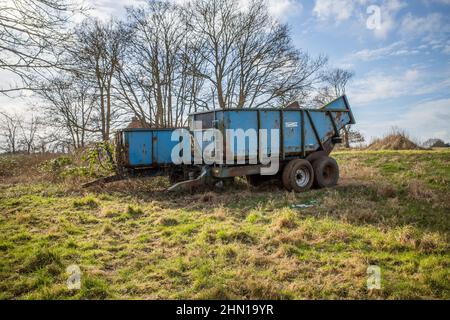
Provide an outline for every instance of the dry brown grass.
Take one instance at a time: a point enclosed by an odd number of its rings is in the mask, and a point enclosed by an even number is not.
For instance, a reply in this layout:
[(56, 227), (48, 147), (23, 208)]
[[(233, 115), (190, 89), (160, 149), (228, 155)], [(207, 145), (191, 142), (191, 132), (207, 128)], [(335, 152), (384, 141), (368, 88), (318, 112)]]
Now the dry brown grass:
[(422, 181), (418, 180), (412, 180), (407, 183), (407, 188), (409, 197), (414, 200), (424, 201), (428, 202), (432, 202), (436, 200), (436, 199), (439, 195), (424, 184)]
[(279, 216), (275, 219), (273, 224), (275, 229), (275, 230), (286, 229), (292, 229), (296, 227), (297, 225), (296, 220), (296, 216), (294, 212), (288, 209), (283, 210), (285, 211), (280, 212)]
[(45, 154), (34, 154), (28, 155), (24, 154), (10, 155), (0, 155), (0, 181), (4, 183), (9, 183), (13, 184), (18, 183), (40, 182), (48, 179), (48, 175), (37, 169), (41, 163), (45, 161), (57, 158), (60, 154), (43, 153)]
[(406, 132), (399, 129), (393, 128), (390, 133), (381, 138), (375, 139), (366, 149), (373, 150), (421, 150), (424, 148), (419, 147), (418, 144), (414, 143), (411, 139)]
[(342, 179), (340, 182), (340, 184), (347, 181), (352, 180), (372, 181), (376, 179), (380, 176), (379, 171), (375, 168), (367, 166), (362, 166), (358, 158), (351, 158), (345, 160), (345, 165), (340, 165), (340, 175)]
[(416, 250), (423, 253), (444, 252), (448, 246), (443, 245), (446, 241), (443, 235), (437, 233), (427, 232), (420, 232), (416, 229), (411, 226), (405, 226), (398, 229), (395, 236), (395, 240), (397, 241), (405, 248)]

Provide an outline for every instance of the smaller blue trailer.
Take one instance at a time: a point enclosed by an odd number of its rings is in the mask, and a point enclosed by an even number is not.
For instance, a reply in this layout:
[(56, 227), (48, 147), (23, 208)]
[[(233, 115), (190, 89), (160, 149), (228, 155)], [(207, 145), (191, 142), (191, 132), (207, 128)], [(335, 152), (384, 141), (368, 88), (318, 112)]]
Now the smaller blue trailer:
[(171, 136), (174, 129), (154, 129), (136, 128), (134, 129), (124, 129), (118, 134), (121, 140), (118, 145), (122, 147), (118, 156), (123, 157), (120, 162), (120, 163), (128, 168), (134, 168), (138, 169), (149, 168), (158, 168), (172, 165), (171, 152), (174, 147), (178, 142), (171, 140)]
[[(190, 136), (183, 142), (174, 138), (173, 133), (180, 128), (158, 129), (124, 129), (116, 134), (116, 159), (118, 171), (117, 179), (121, 177), (167, 175), (174, 184), (169, 190), (188, 188), (202, 184), (229, 180), (237, 176), (245, 176), (250, 184), (255, 186), (271, 179), (279, 179), (287, 190), (301, 192), (313, 187), (328, 187), (337, 184), (339, 176), (339, 169), (336, 161), (329, 156), (335, 144), (342, 142), (341, 132), (344, 127), (355, 123), (347, 97), (345, 95), (318, 109), (293, 108), (273, 109), (232, 109), (207, 111), (189, 115), (189, 128), (183, 129)], [(222, 153), (212, 162), (194, 160), (196, 148), (204, 151), (212, 142), (220, 145)], [(277, 170), (269, 175), (262, 174), (269, 165), (260, 160), (263, 139), (265, 142), (265, 155), (270, 156), (276, 153), (278, 164)], [(182, 151), (184, 158), (190, 160), (182, 164), (173, 160), (174, 148), (188, 142), (190, 149)], [(198, 140), (198, 134), (202, 137), (212, 130), (222, 136), (220, 141), (216, 138), (210, 141)], [(264, 140), (259, 132), (268, 133)], [(253, 131), (259, 133), (252, 136)]]

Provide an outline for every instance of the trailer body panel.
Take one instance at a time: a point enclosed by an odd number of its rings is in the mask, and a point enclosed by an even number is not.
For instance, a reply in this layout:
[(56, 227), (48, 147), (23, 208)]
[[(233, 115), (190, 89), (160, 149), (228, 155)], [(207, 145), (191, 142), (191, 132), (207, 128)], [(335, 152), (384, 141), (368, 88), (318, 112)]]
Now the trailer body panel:
[(125, 132), (124, 137), (125, 137), (124, 141), (127, 146), (128, 154), (128, 164), (131, 166), (142, 166), (151, 165), (153, 156), (152, 153), (152, 131), (139, 131), (129, 131)]
[(287, 111), (281, 111), (281, 115), (283, 119), (282, 139), (282, 143), (281, 144), (283, 147), (281, 154), (285, 156), (293, 155), (298, 154), (302, 152), (301, 121), (301, 113), (293, 110)]
[(171, 155), (173, 149), (178, 142), (178, 141), (171, 141), (172, 132), (176, 129), (174, 127), (169, 129), (128, 129), (118, 133), (123, 135), (124, 146), (123, 150), (128, 153), (126, 154), (124, 166), (129, 168), (150, 167), (155, 167), (169, 165), (173, 165)]
[[(225, 131), (224, 137), (225, 143), (225, 154), (231, 151), (236, 157), (245, 158), (253, 157), (257, 156), (257, 145), (255, 144), (251, 145), (250, 140), (252, 137), (247, 134), (251, 134), (248, 130), (254, 129), (258, 126), (257, 115), (256, 111), (245, 112), (241, 111), (236, 111), (232, 112), (222, 112), (224, 116), (224, 126), (225, 130), (236, 129), (236, 135), (230, 135), (230, 131)], [(239, 143), (239, 139), (244, 137), (243, 142)]]
[(171, 139), (172, 133), (174, 129), (172, 130), (157, 130), (153, 131), (153, 149), (155, 152), (155, 156), (153, 159), (153, 163), (159, 165), (165, 165), (172, 164), (171, 154), (173, 149), (178, 142), (179, 141), (172, 141)]
[[(347, 98), (343, 96), (318, 109), (238, 109), (214, 110), (189, 115), (190, 131), (191, 138), (188, 144), (191, 148), (190, 153), (191, 163), (194, 163), (194, 146), (190, 142), (195, 141), (201, 155), (206, 147), (213, 142), (204, 140), (202, 135), (214, 128), (222, 133), (223, 141), (223, 152), (222, 167), (245, 163), (253, 165), (262, 165), (259, 157), (261, 152), (268, 156), (272, 155), (277, 148), (281, 161), (298, 157), (305, 158), (317, 151), (330, 152), (334, 144), (340, 141), (339, 131), (346, 125), (355, 123)], [(172, 162), (172, 150), (180, 141), (172, 141), (172, 133), (177, 128), (157, 129), (138, 128), (140, 129), (126, 129), (119, 132), (121, 144), (121, 165), (128, 168), (156, 168), (166, 166), (180, 166)], [(267, 146), (267, 150), (259, 150), (263, 147), (260, 134), (264, 134)], [(272, 141), (273, 129), (278, 130), (276, 141)], [(250, 163), (248, 159), (257, 159), (257, 162)], [(230, 163), (230, 155), (233, 163)]]
[[(270, 155), (272, 154), (272, 134), (271, 130), (274, 129), (280, 129), (280, 113), (276, 111), (269, 111), (261, 110), (259, 113), (259, 125), (260, 129), (267, 130), (267, 142), (266, 140), (267, 146), (267, 154)], [(279, 143), (278, 141), (274, 147), (275, 148), (279, 147)]]
[[(340, 135), (339, 131), (348, 124), (354, 124), (354, 119), (346, 97), (342, 96), (319, 109), (237, 109), (216, 110), (191, 114), (189, 120), (192, 131), (207, 131), (213, 128), (220, 130), (223, 134), (224, 144), (223, 163), (230, 161), (229, 152), (234, 161), (241, 159), (248, 159), (257, 156), (260, 145), (259, 130), (268, 129), (267, 144), (271, 144), (270, 129), (280, 129), (278, 145), (281, 159), (296, 157), (304, 157), (313, 152), (324, 150), (331, 140), (335, 142), (340, 140)], [(249, 129), (256, 131), (256, 146), (248, 142), (250, 133)], [(201, 127), (192, 127), (193, 123), (200, 123)], [(239, 134), (231, 135), (226, 132), (239, 132)], [(237, 143), (238, 139), (241, 139), (240, 148)], [(270, 145), (269, 149), (271, 154), (272, 149)], [(200, 145), (206, 146), (204, 142)], [(241, 143), (245, 139), (245, 143)]]

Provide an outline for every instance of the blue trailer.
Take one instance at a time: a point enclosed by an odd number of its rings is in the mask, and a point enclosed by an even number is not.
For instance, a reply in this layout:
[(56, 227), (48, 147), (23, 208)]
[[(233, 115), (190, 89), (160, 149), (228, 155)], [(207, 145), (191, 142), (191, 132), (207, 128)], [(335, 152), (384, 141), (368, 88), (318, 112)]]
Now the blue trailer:
[(171, 136), (174, 129), (156, 129), (136, 128), (134, 129), (125, 129), (119, 132), (116, 137), (116, 146), (118, 150), (117, 155), (117, 161), (120, 165), (130, 169), (158, 169), (172, 165), (171, 156), (171, 151), (178, 141), (172, 141)]
[[(191, 135), (191, 144), (203, 150), (209, 142), (195, 140), (197, 135), (214, 129), (223, 135), (223, 159), (210, 163), (203, 161), (199, 163), (174, 163), (172, 158), (173, 150), (181, 141), (173, 140), (172, 134), (176, 128), (164, 129), (125, 129), (116, 134), (116, 159), (118, 170), (117, 177), (151, 175), (168, 175), (174, 183), (170, 190), (190, 188), (196, 185), (227, 180), (237, 176), (245, 176), (250, 184), (256, 185), (273, 178), (281, 180), (286, 189), (298, 192), (308, 190), (311, 186), (326, 187), (335, 185), (339, 177), (339, 169), (335, 160), (329, 156), (335, 144), (342, 142), (340, 132), (345, 126), (356, 123), (345, 95), (318, 109), (293, 108), (275, 109), (232, 109), (207, 111), (189, 115), (189, 128), (184, 129)], [(268, 166), (258, 158), (261, 136), (257, 135), (256, 148), (247, 140), (239, 145), (236, 141), (240, 135), (229, 136), (228, 132), (246, 133), (251, 130), (268, 132), (266, 154), (271, 156), (276, 146), (280, 169), (272, 175), (262, 175), (262, 169)], [(194, 159), (195, 147), (190, 152), (188, 159)], [(270, 136), (273, 132), (277, 133), (276, 140)], [(256, 156), (256, 162), (247, 163)], [(236, 163), (240, 158), (244, 163)], [(233, 162), (229, 161), (230, 154)]]

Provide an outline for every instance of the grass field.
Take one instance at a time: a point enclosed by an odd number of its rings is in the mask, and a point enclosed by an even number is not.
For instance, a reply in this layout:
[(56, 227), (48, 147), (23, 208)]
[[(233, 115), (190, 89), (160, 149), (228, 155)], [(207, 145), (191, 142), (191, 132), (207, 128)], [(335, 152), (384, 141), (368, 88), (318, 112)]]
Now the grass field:
[[(168, 194), (163, 191), (167, 184), (164, 179), (118, 182), (102, 188), (82, 190), (75, 179), (48, 180), (45, 176), (33, 176), (34, 164), (20, 167), (20, 161), (13, 162), (5, 156), (0, 162), (0, 242), (0, 299), (137, 299), (190, 298), (287, 299), (388, 299), (425, 298), (450, 299), (450, 149), (427, 151), (344, 151), (333, 153), (341, 168), (341, 179), (338, 187), (299, 194), (290, 193), (271, 185), (253, 189), (242, 180), (222, 191), (204, 191), (194, 194)], [(78, 265), (82, 273), (80, 290), (68, 290), (66, 267), (73, 264)], [(369, 264), (381, 267), (381, 289), (368, 291), (366, 283)], [(299, 204), (313, 204), (308, 208), (294, 208)]]

